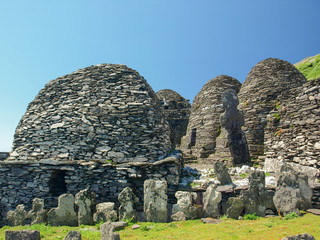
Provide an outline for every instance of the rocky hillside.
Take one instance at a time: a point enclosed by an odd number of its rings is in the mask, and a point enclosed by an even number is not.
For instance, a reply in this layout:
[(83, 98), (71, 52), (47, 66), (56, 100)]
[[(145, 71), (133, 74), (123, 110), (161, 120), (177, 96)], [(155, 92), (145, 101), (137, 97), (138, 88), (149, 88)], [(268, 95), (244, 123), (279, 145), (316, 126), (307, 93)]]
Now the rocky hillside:
[(295, 65), (299, 71), (303, 73), (305, 77), (309, 80), (313, 80), (319, 78), (320, 78), (320, 54), (316, 55), (315, 56), (306, 58), (299, 62), (295, 64)]

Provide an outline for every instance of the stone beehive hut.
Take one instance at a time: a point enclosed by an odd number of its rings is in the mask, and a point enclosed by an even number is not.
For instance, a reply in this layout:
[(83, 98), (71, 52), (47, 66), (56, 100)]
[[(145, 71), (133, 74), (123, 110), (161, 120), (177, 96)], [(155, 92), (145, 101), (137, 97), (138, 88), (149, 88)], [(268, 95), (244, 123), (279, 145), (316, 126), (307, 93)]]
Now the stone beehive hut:
[(189, 154), (195, 157), (205, 157), (214, 152), (216, 144), (216, 139), (219, 135), (221, 131), (220, 120), (220, 114), (224, 112), (222, 105), (221, 97), (223, 92), (228, 89), (232, 89), (239, 93), (241, 84), (237, 79), (224, 75), (220, 75), (207, 82), (195, 98), (192, 104), (190, 117), (186, 135), (183, 138), (183, 143), (181, 144), (181, 148), (187, 156)]
[(15, 132), (13, 146), (9, 160), (39, 160), (43, 159), (62, 160), (83, 160), (88, 161), (92, 160), (111, 161), (118, 163), (127, 162), (154, 162), (166, 156), (171, 147), (169, 125), (164, 118), (159, 101), (154, 92), (143, 77), (134, 70), (123, 65), (107, 64), (101, 64), (82, 69), (49, 82), (29, 105), (27, 111), (21, 120)]
[(245, 116), (245, 124), (243, 130), (245, 131), (248, 142), (251, 157), (255, 158), (264, 153), (263, 144), (264, 146), (264, 129), (266, 125), (266, 115), (273, 109), (277, 107), (277, 102), (283, 100), (289, 96), (290, 89), (300, 86), (306, 82), (306, 78), (291, 64), (289, 62), (274, 58), (270, 58), (260, 62), (253, 67), (242, 86), (239, 93), (240, 107), (243, 111)]
[(188, 123), (190, 114), (191, 105), (188, 101), (175, 91), (168, 89), (164, 89), (157, 92), (156, 94), (160, 101), (162, 105), (164, 113), (171, 127), (172, 131), (172, 141), (175, 146), (179, 146), (181, 143), (181, 139), (186, 133)]

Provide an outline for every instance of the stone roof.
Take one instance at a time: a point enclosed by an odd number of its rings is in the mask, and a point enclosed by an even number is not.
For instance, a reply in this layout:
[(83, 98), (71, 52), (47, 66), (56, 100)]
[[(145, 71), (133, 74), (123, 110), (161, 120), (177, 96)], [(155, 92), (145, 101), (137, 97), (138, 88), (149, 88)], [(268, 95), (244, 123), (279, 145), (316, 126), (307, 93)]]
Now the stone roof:
[(165, 116), (171, 127), (173, 135), (172, 137), (172, 141), (174, 145), (178, 145), (181, 143), (181, 139), (186, 133), (188, 123), (190, 114), (191, 106), (188, 100), (182, 97), (181, 95), (174, 91), (169, 89), (164, 89), (157, 92), (156, 94), (160, 101), (162, 105)]
[(264, 128), (266, 124), (266, 116), (272, 109), (276, 107), (276, 102), (285, 98), (290, 94), (290, 89), (298, 87), (304, 84), (307, 80), (292, 64), (286, 61), (274, 58), (268, 58), (256, 64), (251, 70), (242, 86), (238, 96), (241, 103), (239, 107), (243, 110), (245, 117), (245, 121), (244, 130), (246, 134), (249, 146), (251, 156), (255, 157), (263, 154), (264, 150), (263, 151)]
[(199, 157), (206, 157), (204, 152), (213, 153), (209, 151), (214, 151), (216, 144), (216, 139), (220, 133), (221, 128), (220, 123), (220, 114), (224, 112), (221, 98), (224, 91), (228, 89), (232, 89), (239, 93), (241, 83), (236, 79), (226, 75), (220, 75), (208, 81), (197, 95), (192, 104), (190, 117), (186, 135), (183, 139), (182, 150), (186, 153), (192, 153), (192, 155)]
[(169, 124), (165, 121), (160, 103), (154, 92), (145, 79), (137, 72), (124, 65), (108, 64), (101, 64), (81, 69), (72, 73), (58, 78), (49, 82), (29, 105), (16, 130), (14, 137), (13, 148), (9, 160), (38, 160), (42, 159), (69, 160), (98, 160), (119, 163), (141, 161), (153, 162), (165, 157), (171, 148)]

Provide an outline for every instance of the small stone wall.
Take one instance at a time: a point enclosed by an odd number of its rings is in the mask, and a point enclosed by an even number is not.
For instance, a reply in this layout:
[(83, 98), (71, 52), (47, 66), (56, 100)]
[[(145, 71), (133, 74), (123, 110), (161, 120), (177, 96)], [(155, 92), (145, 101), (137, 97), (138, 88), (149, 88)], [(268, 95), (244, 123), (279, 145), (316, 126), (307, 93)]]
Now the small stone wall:
[[(0, 224), (1, 224), (8, 210), (12, 210), (19, 204), (24, 204), (27, 208), (31, 208), (33, 198), (40, 198), (45, 199), (45, 207), (48, 208), (56, 207), (58, 196), (64, 193), (70, 193), (74, 195), (81, 190), (89, 187), (91, 191), (96, 193), (97, 203), (104, 202), (114, 202), (118, 208), (118, 194), (126, 187), (131, 187), (139, 199), (143, 199), (143, 184), (145, 180), (150, 179), (166, 180), (168, 184), (168, 192), (169, 202), (173, 204), (176, 201), (174, 195), (178, 186), (181, 167), (181, 159), (178, 157), (169, 157), (165, 159), (154, 163), (139, 162), (114, 165), (109, 163), (103, 164), (99, 162), (88, 162), (41, 160), (40, 162), (6, 161), (0, 163), (0, 203), (1, 215)], [(140, 209), (142, 212), (142, 201), (140, 201)]]
[(289, 100), (277, 102), (275, 107), (267, 117), (267, 126), (265, 130), (265, 152), (266, 158), (275, 159), (280, 161), (291, 162), (310, 167), (320, 169), (320, 78), (306, 83), (301, 87), (292, 90)]

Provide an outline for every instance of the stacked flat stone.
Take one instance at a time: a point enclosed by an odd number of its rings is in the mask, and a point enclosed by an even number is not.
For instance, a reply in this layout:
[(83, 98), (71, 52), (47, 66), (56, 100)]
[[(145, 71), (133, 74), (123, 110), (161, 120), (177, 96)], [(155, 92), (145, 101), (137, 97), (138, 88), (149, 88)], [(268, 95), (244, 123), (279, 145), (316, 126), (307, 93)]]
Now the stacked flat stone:
[(175, 146), (179, 146), (181, 143), (181, 139), (186, 133), (187, 128), (191, 109), (191, 105), (188, 101), (175, 91), (168, 89), (164, 89), (157, 92), (156, 94), (160, 101), (162, 105), (165, 116), (171, 127), (173, 136), (172, 137), (172, 141)]
[(116, 163), (129, 162), (154, 162), (165, 157), (171, 148), (169, 124), (165, 121), (158, 98), (145, 79), (137, 72), (124, 65), (106, 64), (101, 64), (82, 69), (49, 82), (29, 105), (17, 128), (14, 137), (13, 148), (9, 160), (38, 160), (43, 159), (66, 160), (110, 160)]
[(220, 75), (208, 81), (197, 95), (192, 104), (190, 117), (186, 135), (183, 138), (183, 142), (181, 145), (181, 149), (185, 152), (183, 153), (191, 154), (196, 157), (208, 157), (208, 154), (213, 153), (216, 145), (216, 139), (219, 135), (221, 131), (220, 120), (220, 114), (224, 112), (222, 105), (221, 96), (224, 91), (228, 89), (232, 89), (238, 93), (242, 84), (234, 78), (224, 75)]
[(309, 81), (302, 86), (291, 90), (291, 92), (288, 99), (284, 101), (279, 101), (277, 108), (270, 112), (266, 119), (268, 123), (265, 130), (265, 147), (267, 160), (273, 160), (293, 163), (309, 167), (316, 169), (320, 169), (320, 78), (312, 81)]
[(276, 102), (283, 100), (289, 96), (290, 89), (303, 85), (308, 80), (289, 62), (274, 58), (269, 58), (260, 62), (253, 67), (242, 86), (238, 96), (240, 101), (240, 108), (244, 111), (245, 121), (244, 130), (247, 138), (251, 157), (256, 158), (264, 153), (263, 144), (264, 146), (264, 129), (266, 125), (266, 115), (276, 106)]

